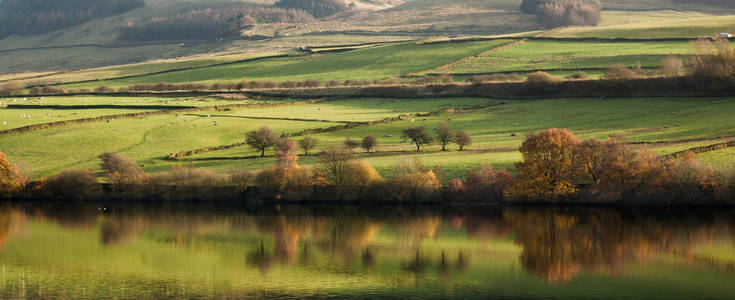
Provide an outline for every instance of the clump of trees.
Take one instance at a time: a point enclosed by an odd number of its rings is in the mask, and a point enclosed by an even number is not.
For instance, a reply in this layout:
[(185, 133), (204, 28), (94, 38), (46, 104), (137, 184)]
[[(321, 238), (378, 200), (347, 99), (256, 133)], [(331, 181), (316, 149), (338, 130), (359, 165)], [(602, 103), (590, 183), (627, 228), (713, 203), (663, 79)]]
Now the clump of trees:
[(0, 152), (0, 197), (5, 198), (15, 197), (23, 191), (28, 183), (28, 179), (23, 174), (18, 166), (11, 163), (3, 152)]
[(601, 17), (601, 4), (599, 0), (524, 0), (521, 5), (520, 9), (527, 13), (537, 15), (539, 22), (548, 27), (556, 27), (573, 25), (576, 26), (595, 26), (599, 24)]
[(348, 9), (348, 7), (343, 0), (280, 0), (274, 4), (277, 7), (287, 9), (293, 9), (302, 10), (317, 18), (322, 18)]
[(139, 24), (129, 24), (121, 28), (118, 39), (126, 41), (188, 40), (214, 39), (231, 36), (237, 34), (241, 28), (260, 22), (304, 23), (314, 20), (310, 16), (302, 11), (269, 7), (250, 6), (248, 7), (238, 7), (196, 10), (170, 17), (158, 17)]
[(5, 84), (0, 84), (0, 96), (7, 96), (18, 95), (22, 94), (25, 88), (24, 84), (18, 83), (7, 83)]
[(2, 0), (0, 4), (0, 39), (12, 35), (36, 35), (88, 22), (93, 19), (117, 15), (145, 6), (144, 0)]

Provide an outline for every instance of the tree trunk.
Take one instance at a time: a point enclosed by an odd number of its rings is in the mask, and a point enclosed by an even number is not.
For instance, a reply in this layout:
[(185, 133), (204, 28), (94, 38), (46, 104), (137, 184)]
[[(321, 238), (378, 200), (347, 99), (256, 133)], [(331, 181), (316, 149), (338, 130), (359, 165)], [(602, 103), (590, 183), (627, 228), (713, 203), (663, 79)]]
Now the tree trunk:
[(420, 148), (420, 144), (418, 143), (416, 143), (417, 148), (417, 152), (421, 152)]
[(264, 157), (265, 153), (265, 148), (263, 148), (265, 147), (261, 148), (261, 157)]

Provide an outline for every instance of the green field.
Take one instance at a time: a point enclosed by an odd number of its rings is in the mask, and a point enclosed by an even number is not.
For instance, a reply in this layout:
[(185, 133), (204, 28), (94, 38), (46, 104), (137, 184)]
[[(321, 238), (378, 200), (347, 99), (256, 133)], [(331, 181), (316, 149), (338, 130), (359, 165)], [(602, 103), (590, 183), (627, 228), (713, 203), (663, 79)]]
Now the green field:
[(491, 52), (475, 57), (469, 57), (444, 67), (427, 71), (427, 73), (483, 73), (542, 70), (547, 69), (571, 69), (604, 68), (617, 64), (631, 66), (655, 67), (660, 66), (661, 59), (672, 53), (677, 54), (683, 57), (692, 53), (690, 42), (606, 42), (592, 41), (588, 42), (574, 41), (527, 41), (510, 47)]
[[(732, 32), (735, 27), (735, 16), (697, 16), (692, 18), (677, 18), (673, 19), (665, 17), (660, 20), (652, 20), (645, 22), (632, 22), (627, 24), (602, 26), (592, 28), (578, 27), (557, 29), (546, 32), (542, 36), (574, 38), (585, 37), (610, 38), (638, 38), (642, 39), (665, 38), (687, 38), (710, 37), (721, 32)], [(623, 12), (618, 15), (609, 17), (619, 18), (628, 12)]]
[[(364, 79), (377, 79), (418, 72), (423, 70), (435, 68), (467, 56), (475, 55), (506, 43), (508, 41), (491, 41), (417, 45), (413, 42), (379, 46), (339, 53), (317, 54), (303, 57), (268, 59), (252, 62), (147, 76), (103, 82), (107, 86), (118, 87), (138, 83), (148, 83), (167, 82), (171, 83), (194, 82), (216, 82), (221, 81), (238, 82), (245, 78), (252, 80), (270, 80), (279, 81), (316, 79), (324, 81), (333, 80)], [(68, 85), (71, 88), (86, 88), (98, 86), (102, 83), (89, 83), (85, 84)]]
[[(84, 167), (98, 170), (98, 156), (105, 152), (120, 152), (133, 158), (152, 172), (167, 170), (171, 164), (178, 163), (209, 168), (221, 172), (240, 170), (256, 171), (274, 164), (271, 151), (266, 158), (255, 158), (255, 152), (245, 147), (205, 153), (185, 158), (183, 162), (173, 162), (165, 159), (168, 154), (211, 146), (227, 145), (243, 141), (246, 132), (268, 125), (278, 133), (292, 133), (307, 129), (330, 127), (346, 123), (376, 121), (401, 115), (455, 109), (428, 117), (415, 117), (383, 124), (376, 124), (312, 135), (320, 141), (317, 151), (329, 145), (340, 144), (348, 137), (359, 140), (368, 133), (379, 138), (378, 152), (359, 156), (372, 164), (385, 176), (390, 175), (396, 162), (418, 156), (428, 165), (437, 165), (443, 168), (449, 178), (462, 177), (467, 170), (486, 162), (510, 170), (521, 158), (517, 150), (527, 133), (553, 127), (569, 128), (582, 138), (605, 138), (611, 134), (624, 134), (632, 143), (645, 144), (655, 153), (664, 154), (732, 139), (735, 133), (729, 121), (735, 109), (735, 103), (729, 98), (646, 98), (597, 100), (591, 99), (506, 100), (474, 98), (444, 98), (440, 99), (362, 99), (334, 100), (322, 103), (259, 108), (240, 108), (224, 111), (159, 115), (145, 118), (69, 125), (23, 133), (0, 136), (0, 148), (14, 161), (22, 161), (30, 167), (34, 177), (46, 176), (68, 167)], [(401, 129), (411, 126), (425, 125), (429, 133), (445, 121), (455, 130), (467, 130), (474, 139), (474, 144), (461, 154), (451, 145), (450, 152), (441, 152), (438, 145), (427, 146), (422, 154), (417, 154), (414, 147), (401, 138)], [(59, 118), (74, 119), (83, 116), (104, 115), (106, 110), (59, 110), (69, 115), (54, 115)], [(51, 122), (45, 113), (58, 113), (50, 110), (29, 109), (33, 123)], [(316, 157), (301, 158), (302, 165), (316, 164)], [(16, 110), (6, 110), (9, 118), (17, 116)], [(468, 108), (486, 106), (475, 111)]]

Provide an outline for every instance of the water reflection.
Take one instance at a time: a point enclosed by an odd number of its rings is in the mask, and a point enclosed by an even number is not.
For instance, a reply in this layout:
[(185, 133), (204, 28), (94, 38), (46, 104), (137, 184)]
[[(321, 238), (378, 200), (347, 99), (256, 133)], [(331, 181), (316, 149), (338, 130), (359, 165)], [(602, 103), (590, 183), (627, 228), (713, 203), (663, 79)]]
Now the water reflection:
[[(606, 285), (619, 286), (631, 278), (656, 281), (658, 286), (671, 287), (672, 296), (683, 297), (691, 294), (673, 294), (678, 289), (708, 285), (693, 278), (691, 282), (667, 278), (666, 272), (682, 272), (677, 277), (706, 275), (711, 284), (730, 282), (735, 279), (735, 212), (728, 210), (649, 211), (608, 209), (512, 208), (451, 210), (434, 208), (381, 207), (377, 208), (325, 206), (317, 207), (296, 206), (216, 209), (196, 207), (117, 207), (104, 211), (88, 207), (11, 205), (0, 206), (0, 259), (4, 271), (2, 297), (29, 296), (28, 286), (35, 284), (48, 295), (78, 296), (78, 286), (90, 286), (98, 296), (118, 296), (123, 289), (132, 297), (157, 297), (164, 290), (176, 297), (269, 297), (267, 291), (278, 291), (280, 296), (355, 296), (368, 291), (377, 296), (424, 295), (428, 297), (469, 297), (493, 294), (509, 296), (552, 297), (590, 278), (604, 278), (595, 282), (602, 291)], [(735, 296), (734, 287), (715, 287), (711, 298)], [(637, 290), (615, 292), (648, 295), (645, 286), (636, 285)], [(70, 277), (59, 278), (58, 270), (66, 270)], [(162, 289), (151, 289), (151, 281), (161, 285)], [(59, 252), (38, 250), (52, 246)], [(536, 294), (528, 295), (528, 286), (533, 286)], [(106, 279), (125, 279), (111, 282)]]

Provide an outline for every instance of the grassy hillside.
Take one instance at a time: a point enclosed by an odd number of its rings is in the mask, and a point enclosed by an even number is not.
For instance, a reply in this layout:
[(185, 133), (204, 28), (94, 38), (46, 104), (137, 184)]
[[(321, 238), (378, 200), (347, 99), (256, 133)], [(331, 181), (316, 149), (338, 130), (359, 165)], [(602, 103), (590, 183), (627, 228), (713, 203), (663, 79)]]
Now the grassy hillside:
[(735, 31), (735, 16), (719, 16), (715, 17), (701, 17), (670, 20), (664, 20), (625, 24), (621, 25), (603, 26), (592, 28), (568, 28), (553, 30), (544, 34), (544, 36), (557, 37), (588, 37), (611, 38), (662, 38), (685, 37), (693, 38), (700, 37), (708, 37), (721, 32), (731, 32)]
[[(526, 101), (505, 101), (490, 99), (451, 99), (357, 99), (333, 101), (323, 103), (265, 108), (244, 108), (221, 111), (184, 113), (72, 125), (1, 136), (0, 147), (13, 161), (22, 161), (29, 165), (35, 177), (53, 174), (63, 168), (78, 167), (98, 168), (98, 155), (108, 151), (120, 152), (133, 158), (153, 172), (165, 170), (174, 163), (211, 168), (218, 171), (245, 170), (255, 171), (274, 164), (273, 157), (256, 158), (254, 152), (244, 146), (186, 157), (183, 162), (174, 162), (164, 159), (171, 153), (242, 142), (246, 132), (267, 124), (277, 132), (292, 133), (307, 129), (322, 128), (353, 122), (374, 121), (411, 113), (423, 113), (454, 108), (454, 112), (449, 111), (428, 117), (415, 117), (384, 124), (363, 125), (356, 128), (312, 135), (321, 141), (317, 150), (332, 144), (341, 144), (347, 136), (357, 140), (370, 133), (381, 140), (376, 154), (360, 154), (384, 175), (391, 175), (395, 162), (418, 156), (427, 164), (442, 166), (450, 178), (462, 177), (467, 170), (487, 161), (499, 167), (513, 169), (513, 164), (521, 159), (517, 149), (527, 133), (553, 127), (569, 128), (582, 138), (604, 138), (613, 133), (626, 135), (632, 143), (646, 143), (655, 153), (666, 154), (696, 146), (711, 144), (734, 138), (735, 133), (729, 123), (735, 104), (731, 99), (643, 98), (600, 101), (596, 99), (557, 99)], [(467, 130), (476, 142), (464, 152), (459, 153), (454, 145), (451, 152), (440, 152), (438, 146), (431, 146), (418, 155), (414, 147), (401, 138), (401, 129), (424, 124), (430, 132), (445, 121), (456, 130)], [(300, 158), (303, 165), (316, 164), (315, 157)], [(40, 112), (39, 120), (44, 120), (45, 113), (58, 114), (52, 110), (33, 110)], [(8, 109), (7, 118), (17, 116), (20, 110)], [(65, 113), (98, 113), (79, 109)], [(478, 105), (488, 106), (478, 110), (467, 110)]]
[[(412, 42), (380, 46), (340, 53), (318, 54), (301, 57), (266, 59), (252, 62), (155, 75), (108, 81), (103, 84), (115, 87), (138, 83), (175, 82), (191, 82), (240, 81), (245, 77), (252, 80), (272, 80), (279, 81), (313, 79), (324, 80), (373, 79), (391, 77), (396, 75), (407, 74), (437, 67), (470, 55), (475, 55), (506, 43), (508, 41), (493, 41), (491, 42), (466, 42), (455, 44), (434, 44), (418, 45)], [(87, 83), (68, 86), (72, 88), (97, 86), (101, 83)]]

